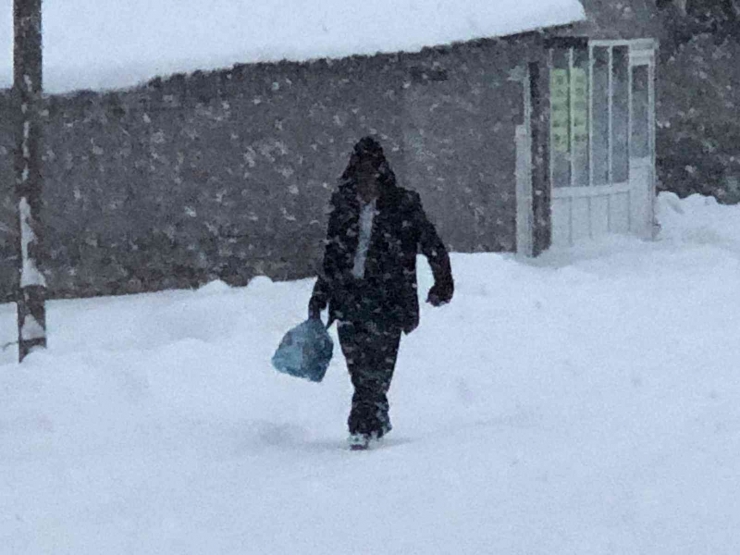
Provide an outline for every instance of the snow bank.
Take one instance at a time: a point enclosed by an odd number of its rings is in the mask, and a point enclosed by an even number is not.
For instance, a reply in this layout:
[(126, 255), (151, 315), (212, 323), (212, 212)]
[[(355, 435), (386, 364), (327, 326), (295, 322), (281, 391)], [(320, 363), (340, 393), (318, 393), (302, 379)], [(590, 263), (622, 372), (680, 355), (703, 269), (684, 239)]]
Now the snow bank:
[[(584, 18), (583, 8), (577, 0), (426, 0), (285, 0), (281, 1), (233, 0), (156, 0), (44, 0), (45, 88), (48, 92), (62, 92), (84, 88), (114, 88), (131, 86), (159, 75), (230, 66), (236, 63), (287, 60), (300, 61), (325, 57), (337, 58), (355, 54), (374, 54), (378, 52), (417, 51), (424, 47), (479, 38), (506, 35), (553, 25), (567, 24)], [(12, 0), (3, 0), (0, 9), (0, 89), (12, 83)]]
[(699, 246), (712, 246), (740, 252), (740, 227), (737, 223), (738, 215), (737, 206), (720, 205), (714, 197), (707, 197), (695, 194), (683, 199), (672, 193), (662, 193), (659, 197), (657, 207), (657, 214), (662, 227), (661, 238), (676, 243)]
[[(0, 540), (7, 553), (144, 554), (318, 554), (351, 552), (400, 554), (661, 555), (736, 555), (740, 550), (740, 380), (738, 254), (730, 239), (740, 234), (740, 208), (660, 195), (662, 238), (656, 243), (617, 239), (575, 251), (567, 266), (559, 259), (528, 264), (500, 255), (454, 255), (457, 298), (442, 309), (423, 308), (421, 329), (404, 340), (391, 394), (394, 430), (380, 450), (352, 454), (342, 444), (351, 389), (340, 352), (320, 386), (273, 372), (268, 361), (283, 332), (304, 317), (312, 282), (276, 283), (260, 279), (244, 289), (215, 285), (200, 291), (49, 303), (50, 348), (17, 365), (7, 355), (0, 367)], [(0, 341), (13, 339), (12, 309), (0, 305)], [(421, 295), (432, 282), (427, 267), (422, 267)]]

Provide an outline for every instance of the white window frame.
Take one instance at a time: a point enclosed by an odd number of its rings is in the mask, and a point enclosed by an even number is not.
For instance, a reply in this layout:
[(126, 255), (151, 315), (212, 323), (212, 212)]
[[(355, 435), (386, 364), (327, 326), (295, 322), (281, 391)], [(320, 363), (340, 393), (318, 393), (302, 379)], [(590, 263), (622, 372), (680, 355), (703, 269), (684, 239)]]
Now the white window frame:
[[(549, 139), (549, 175), (552, 188), (558, 190), (568, 189), (579, 196), (592, 196), (585, 189), (597, 189), (609, 187), (619, 189), (629, 189), (629, 171), (627, 181), (613, 182), (613, 114), (614, 86), (613, 77), (614, 63), (613, 48), (618, 47), (628, 47), (628, 112), (627, 155), (631, 159), (633, 113), (632, 68), (641, 65), (647, 65), (651, 82), (654, 77), (656, 40), (650, 39), (638, 39), (636, 40), (588, 40), (589, 104), (588, 108), (589, 126), (589, 181), (587, 187), (574, 185), (575, 171), (575, 160), (570, 151), (570, 185), (556, 187), (554, 180), (554, 166), (553, 143)], [(606, 184), (594, 185), (594, 141), (593, 78), (594, 48), (608, 48), (609, 67), (608, 72), (609, 105), (608, 126), (608, 177)], [(568, 47), (569, 75), (571, 75), (574, 67), (574, 47)], [(655, 146), (654, 131), (650, 125), (650, 156), (654, 158)], [(555, 47), (548, 51), (548, 69), (550, 73), (554, 68), (553, 60)], [(650, 113), (654, 115), (654, 87), (650, 86)], [(550, 106), (552, 114), (552, 98), (550, 98)], [(573, 100), (571, 96), (571, 114)]]

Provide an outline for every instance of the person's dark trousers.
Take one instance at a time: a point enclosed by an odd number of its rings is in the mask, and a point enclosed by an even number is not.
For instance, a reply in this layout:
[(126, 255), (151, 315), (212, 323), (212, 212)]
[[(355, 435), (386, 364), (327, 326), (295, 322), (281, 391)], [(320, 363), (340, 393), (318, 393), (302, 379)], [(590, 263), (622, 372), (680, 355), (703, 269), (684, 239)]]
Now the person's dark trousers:
[(352, 401), (352, 406), (348, 422), (350, 434), (359, 434), (369, 437), (374, 436), (379, 438), (391, 430), (387, 395), (393, 375), (400, 343), (401, 329), (384, 327), (371, 322), (354, 323), (340, 322), (338, 328), (340, 343), (355, 390)]

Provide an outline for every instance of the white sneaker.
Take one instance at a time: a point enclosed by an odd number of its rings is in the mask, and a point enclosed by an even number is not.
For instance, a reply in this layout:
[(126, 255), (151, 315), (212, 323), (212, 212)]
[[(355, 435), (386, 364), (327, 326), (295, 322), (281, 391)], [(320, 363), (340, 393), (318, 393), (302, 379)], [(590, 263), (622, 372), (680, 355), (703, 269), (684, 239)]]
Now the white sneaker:
[(351, 434), (347, 440), (351, 450), (366, 450), (380, 443), (382, 439), (375, 431), (369, 435), (361, 434)]
[(348, 438), (348, 443), (351, 450), (365, 450), (369, 448), (370, 441), (370, 437), (366, 435), (362, 434), (351, 434)]

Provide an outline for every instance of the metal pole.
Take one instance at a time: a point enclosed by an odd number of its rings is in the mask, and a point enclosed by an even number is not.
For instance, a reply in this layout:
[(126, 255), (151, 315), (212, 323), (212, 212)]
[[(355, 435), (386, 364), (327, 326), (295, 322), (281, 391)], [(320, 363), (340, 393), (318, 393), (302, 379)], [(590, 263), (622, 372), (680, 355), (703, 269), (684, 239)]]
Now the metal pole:
[(46, 281), (39, 267), (43, 235), (39, 217), (42, 200), (41, 146), (42, 132), (40, 117), (42, 98), (42, 0), (14, 0), (14, 76), (13, 95), (17, 120), (15, 166), (19, 218), (20, 288), (17, 300), (19, 345), (19, 358), (21, 362), (33, 349), (46, 347), (46, 322), (45, 311)]

